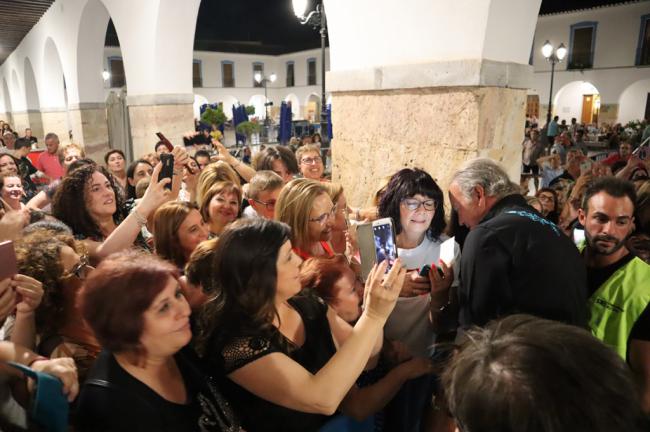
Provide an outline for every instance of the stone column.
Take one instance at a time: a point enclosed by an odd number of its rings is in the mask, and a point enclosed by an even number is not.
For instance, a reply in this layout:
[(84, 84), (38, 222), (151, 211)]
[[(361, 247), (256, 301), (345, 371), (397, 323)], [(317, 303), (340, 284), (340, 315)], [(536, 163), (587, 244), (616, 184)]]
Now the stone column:
[(397, 8), (391, 0), (356, 0), (352, 2), (324, 1), (329, 33), (331, 70), (327, 75), (326, 86), (332, 95), (333, 153), (333, 180), (343, 184), (348, 200), (355, 206), (364, 204), (376, 188), (379, 179), (405, 167), (420, 167), (428, 171), (446, 189), (452, 174), (465, 160), (479, 156), (487, 156), (502, 163), (516, 182), (519, 177), (521, 146), (524, 130), (526, 95), (532, 79), (532, 68), (528, 63), (541, 0), (436, 0), (404, 0)]
[[(58, 136), (61, 144), (65, 144), (70, 142), (69, 136), (68, 117), (68, 113), (67, 108), (53, 108), (51, 109), (45, 109), (41, 111), (44, 135), (45, 134), (53, 132)], [(39, 147), (44, 147), (43, 141), (41, 137), (39, 137)]]
[(404, 67), (398, 66), (388, 67), (366, 73), (352, 72), (329, 72), (328, 87), (333, 96), (333, 110), (334, 138), (332, 146), (333, 162), (333, 180), (344, 184), (347, 198), (355, 205), (363, 205), (376, 187), (378, 180), (405, 167), (417, 167), (427, 170), (446, 190), (452, 173), (466, 160), (480, 156), (489, 157), (502, 163), (508, 170), (513, 179), (518, 178), (521, 161), (520, 143), (523, 137), (526, 99), (525, 83), (530, 75), (528, 66), (482, 60), (449, 62)]
[(83, 103), (69, 106), (69, 115), (74, 142), (83, 146), (87, 157), (89, 157), (101, 163), (104, 155), (109, 149), (109, 144), (107, 120), (106, 107), (105, 103)]
[(183, 145), (182, 136), (186, 133), (194, 130), (193, 113), (193, 94), (181, 95), (156, 95), (128, 96), (127, 101), (133, 153), (133, 158), (137, 159), (148, 153), (154, 152), (155, 145), (158, 140), (155, 132), (161, 132), (175, 145)]

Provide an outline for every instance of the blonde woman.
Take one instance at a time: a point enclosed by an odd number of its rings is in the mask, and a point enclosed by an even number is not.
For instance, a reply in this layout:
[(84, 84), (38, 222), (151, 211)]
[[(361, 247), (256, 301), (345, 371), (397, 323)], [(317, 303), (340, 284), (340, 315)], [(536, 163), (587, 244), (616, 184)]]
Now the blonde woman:
[(197, 182), (196, 191), (196, 202), (199, 207), (203, 205), (204, 198), (210, 188), (216, 183), (220, 181), (226, 181), (231, 182), (241, 188), (241, 186), (239, 177), (232, 167), (225, 162), (219, 161), (218, 162), (209, 164), (202, 170)]
[(291, 227), (291, 241), (294, 252), (304, 260), (316, 256), (333, 256), (334, 252), (330, 243), (336, 212), (336, 208), (326, 188), (319, 182), (308, 179), (296, 179), (291, 181), (282, 189), (275, 207), (275, 220), (285, 223)]

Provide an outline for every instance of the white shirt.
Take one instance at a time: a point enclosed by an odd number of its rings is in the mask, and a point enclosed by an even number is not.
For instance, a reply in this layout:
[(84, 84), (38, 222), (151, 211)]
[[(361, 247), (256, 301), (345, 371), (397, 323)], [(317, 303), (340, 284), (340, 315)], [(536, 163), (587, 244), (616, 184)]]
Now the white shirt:
[[(407, 345), (412, 355), (429, 357), (433, 354), (436, 337), (429, 319), (429, 312), (430, 296), (427, 294), (414, 297), (399, 297), (395, 307), (388, 319), (384, 329), (386, 338), (399, 341)], [(429, 240), (426, 236), (420, 245), (412, 249), (404, 249), (398, 248), (398, 254), (404, 266), (409, 270), (418, 270), (427, 265), (438, 265), (440, 257), (440, 244), (449, 238), (442, 234), (438, 241)], [(460, 246), (456, 243), (454, 247), (454, 262), (453, 266), (454, 276), (453, 286), (458, 286), (460, 257)]]

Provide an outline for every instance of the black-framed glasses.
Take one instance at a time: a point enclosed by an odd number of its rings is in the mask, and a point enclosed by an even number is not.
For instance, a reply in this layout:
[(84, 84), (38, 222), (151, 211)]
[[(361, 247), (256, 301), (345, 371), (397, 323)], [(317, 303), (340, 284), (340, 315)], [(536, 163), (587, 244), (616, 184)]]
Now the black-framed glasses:
[(253, 200), (253, 201), (264, 206), (268, 210), (274, 210), (277, 200), (273, 199), (270, 200), (266, 202), (260, 200), (254, 199)]
[(85, 280), (88, 275), (90, 269), (88, 256), (83, 254), (80, 258), (79, 262), (68, 271), (62, 275), (63, 280), (74, 276), (81, 280)]
[(422, 206), (427, 211), (434, 211), (437, 207), (437, 201), (430, 199), (422, 201), (416, 199), (410, 198), (402, 200), (402, 204), (410, 211), (416, 211)]
[(334, 217), (337, 210), (337, 206), (335, 204), (330, 211), (331, 212), (325, 213), (316, 218), (310, 218), (309, 221), (311, 222), (320, 223), (318, 224), (323, 225), (331, 218), (329, 217)]
[(301, 159), (301, 163), (303, 163), (308, 165), (312, 165), (323, 162), (322, 161), (322, 158), (319, 156), (315, 156), (317, 157), (309, 158), (309, 157)]

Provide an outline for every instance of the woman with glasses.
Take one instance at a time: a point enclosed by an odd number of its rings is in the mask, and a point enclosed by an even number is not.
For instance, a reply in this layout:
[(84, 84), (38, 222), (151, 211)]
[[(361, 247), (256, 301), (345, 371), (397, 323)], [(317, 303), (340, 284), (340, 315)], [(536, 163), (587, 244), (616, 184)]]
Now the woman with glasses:
[(308, 144), (299, 148), (296, 152), (296, 158), (299, 164), (300, 171), (304, 178), (320, 181), (323, 179), (324, 167), (319, 147), (312, 144)]
[(334, 252), (330, 243), (333, 225), (337, 209), (330, 197), (326, 188), (319, 182), (308, 179), (295, 179), (288, 183), (281, 191), (275, 207), (275, 220), (285, 223), (291, 227), (291, 240), (294, 252), (303, 259), (307, 259), (313, 256), (333, 256)]
[(538, 198), (541, 203), (542, 209), (541, 214), (548, 220), (552, 222), (557, 224), (559, 219), (558, 205), (558, 201), (557, 194), (555, 190), (550, 188), (542, 188), (537, 191), (535, 196)]
[(75, 360), (81, 380), (101, 350), (92, 332), (83, 319), (77, 305), (78, 293), (86, 277), (92, 269), (88, 264), (88, 259), (84, 252), (84, 246), (69, 234), (58, 232), (45, 228), (40, 228), (26, 234), (16, 245), (16, 250), (19, 272), (42, 282), (44, 294), (41, 303), (35, 312), (35, 331), (41, 337), (37, 352), (50, 358), (71, 357)]
[[(449, 268), (440, 259), (440, 246), (447, 238), (443, 233), (445, 221), (443, 192), (429, 174), (423, 170), (405, 168), (392, 176), (379, 202), (378, 213), (380, 218), (389, 217), (393, 219), (399, 256), (407, 270), (407, 276), (398, 302), (385, 327), (386, 338), (403, 342), (414, 356), (429, 357), (433, 355), (436, 336), (431, 319), (437, 317), (453, 297), (450, 288), (452, 284), (458, 285), (458, 265)], [(404, 386), (395, 407), (396, 413), (391, 417), (401, 423), (404, 430), (413, 430), (419, 419), (419, 415), (429, 403), (434, 384), (429, 377), (423, 377)], [(460, 249), (456, 243), (454, 263), (459, 263)], [(419, 276), (425, 265), (432, 268), (427, 274)]]

